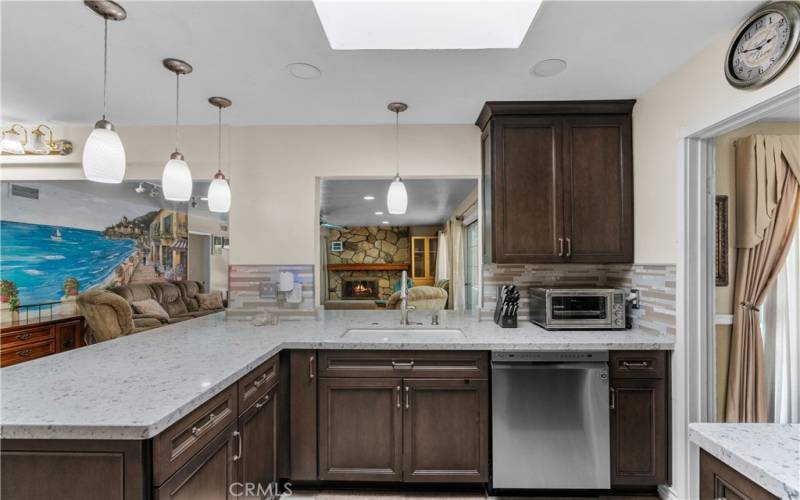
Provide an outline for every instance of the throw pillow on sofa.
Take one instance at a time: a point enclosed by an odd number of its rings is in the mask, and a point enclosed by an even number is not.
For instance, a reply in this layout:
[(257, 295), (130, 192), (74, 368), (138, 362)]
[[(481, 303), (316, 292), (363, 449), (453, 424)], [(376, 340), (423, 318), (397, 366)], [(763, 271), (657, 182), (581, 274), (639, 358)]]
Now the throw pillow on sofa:
[(201, 310), (208, 310), (223, 309), (222, 294), (218, 292), (216, 293), (197, 293), (196, 296)]
[(164, 321), (169, 321), (169, 315), (159, 303), (154, 299), (145, 299), (147, 300), (135, 301), (130, 304), (137, 313), (150, 315), (158, 318)]

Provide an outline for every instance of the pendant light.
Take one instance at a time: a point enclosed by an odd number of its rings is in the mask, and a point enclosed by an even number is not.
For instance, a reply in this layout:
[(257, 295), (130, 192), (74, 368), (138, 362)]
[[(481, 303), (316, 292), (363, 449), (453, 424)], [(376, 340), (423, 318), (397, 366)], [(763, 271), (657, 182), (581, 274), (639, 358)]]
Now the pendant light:
[(175, 151), (171, 155), (163, 170), (162, 179), (162, 187), (163, 195), (166, 200), (185, 202), (191, 200), (192, 190), (192, 178), (190, 169), (183, 156), (179, 151), (179, 142), (180, 76), (191, 73), (193, 69), (191, 65), (184, 61), (172, 58), (162, 60), (164, 66), (170, 71), (176, 74), (176, 92)]
[(127, 16), (125, 9), (120, 5), (110, 0), (84, 0), (84, 4), (98, 15), (104, 18), (104, 47), (103, 112), (102, 119), (95, 123), (95, 127), (87, 139), (83, 149), (82, 164), (85, 177), (91, 181), (105, 183), (121, 183), (124, 178), (126, 167), (126, 158), (123, 145), (111, 122), (106, 119), (107, 111), (108, 21), (123, 21)]
[(408, 199), (406, 188), (399, 175), (399, 113), (409, 109), (405, 103), (397, 102), (393, 102), (388, 105), (388, 109), (396, 114), (396, 174), (394, 179), (389, 188), (387, 195), (387, 207), (390, 214), (402, 215), (406, 213), (407, 209)]
[(221, 118), (223, 109), (231, 106), (232, 101), (223, 97), (210, 97), (208, 100), (210, 104), (218, 108), (218, 170), (208, 188), (207, 197), (209, 211), (213, 212), (226, 213), (230, 211), (231, 197), (230, 187), (226, 178), (221, 169), (222, 162), (221, 158), (222, 144), (222, 139)]

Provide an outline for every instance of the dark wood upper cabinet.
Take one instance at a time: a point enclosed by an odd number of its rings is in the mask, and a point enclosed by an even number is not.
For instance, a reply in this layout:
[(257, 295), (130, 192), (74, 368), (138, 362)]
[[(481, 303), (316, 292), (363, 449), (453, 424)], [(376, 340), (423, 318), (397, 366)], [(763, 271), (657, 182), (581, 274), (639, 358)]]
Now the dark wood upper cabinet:
[(486, 482), (488, 478), (488, 382), (484, 380), (462, 379), (405, 379), (404, 384), (403, 448), (404, 466), (404, 481), (409, 482)]
[(398, 378), (324, 378), (319, 380), (319, 479), (328, 480), (400, 481), (403, 477), (402, 470), (402, 380)]
[(635, 101), (575, 101), (571, 102), (487, 102), (476, 124), (483, 129), (482, 146), (485, 243), (484, 258), (486, 262), (505, 263), (612, 263), (633, 261), (633, 208), (631, 110)]

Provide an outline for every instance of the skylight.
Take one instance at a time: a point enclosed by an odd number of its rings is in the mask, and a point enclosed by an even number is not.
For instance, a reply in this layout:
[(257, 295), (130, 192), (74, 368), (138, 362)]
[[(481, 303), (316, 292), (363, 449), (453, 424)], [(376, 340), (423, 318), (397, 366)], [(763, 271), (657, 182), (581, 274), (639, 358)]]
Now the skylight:
[(432, 0), (428, 1), (412, 0), (314, 0), (314, 4), (332, 50), (411, 50), (516, 48), (520, 46), (541, 4), (541, 0)]

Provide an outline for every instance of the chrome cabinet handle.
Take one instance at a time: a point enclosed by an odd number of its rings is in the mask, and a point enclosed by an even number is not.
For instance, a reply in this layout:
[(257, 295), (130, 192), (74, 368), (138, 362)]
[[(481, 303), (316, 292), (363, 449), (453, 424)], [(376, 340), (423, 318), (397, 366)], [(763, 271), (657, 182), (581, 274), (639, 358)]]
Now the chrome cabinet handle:
[(401, 388), (399, 385), (397, 386), (396, 387), (396, 405), (398, 409), (401, 408), (400, 392)]
[(407, 385), (405, 388), (405, 408), (407, 411), (410, 407), (410, 403), (409, 394), (410, 389)]
[(567, 251), (566, 255), (567, 257), (571, 256), (571, 238), (566, 238), (567, 247)]
[(647, 361), (634, 362), (626, 361), (622, 361), (622, 365), (626, 368), (632, 368), (636, 369), (643, 368), (648, 368), (651, 364)]
[(267, 373), (264, 373), (253, 382), (254, 387), (258, 388), (259, 387), (267, 380)]
[(242, 441), (241, 434), (238, 430), (233, 432), (233, 438), (234, 436), (237, 440), (237, 452), (232, 458), (233, 461), (237, 461), (241, 458), (242, 454)]
[(391, 363), (394, 369), (412, 369), (414, 365), (414, 361), (406, 362), (398, 362), (392, 361)]
[(208, 419), (206, 423), (198, 427), (194, 425), (191, 430), (191, 434), (196, 437), (197, 436), (213, 425), (217, 417), (214, 413), (209, 413)]
[(609, 387), (610, 393), (610, 410), (614, 410), (615, 409), (616, 401), (615, 389), (613, 387)]
[(256, 408), (259, 409), (266, 405), (269, 401), (270, 400), (270, 396), (268, 393), (261, 401), (256, 403)]
[(564, 252), (564, 239), (562, 238), (558, 238), (559, 244), (559, 251), (558, 256), (563, 256)]
[(30, 333), (25, 333), (18, 335), (15, 337), (19, 340), (26, 340), (32, 337), (32, 334)]
[(314, 369), (314, 356), (310, 356), (309, 359), (309, 379), (313, 379), (315, 378)]

